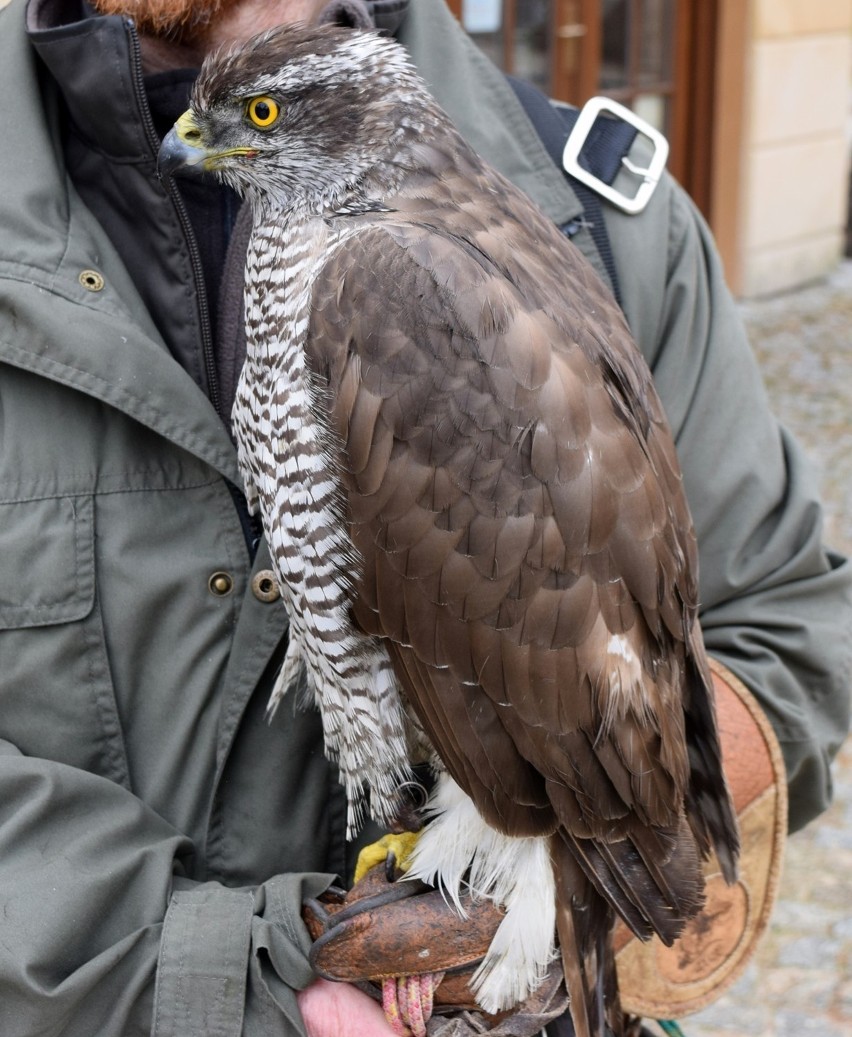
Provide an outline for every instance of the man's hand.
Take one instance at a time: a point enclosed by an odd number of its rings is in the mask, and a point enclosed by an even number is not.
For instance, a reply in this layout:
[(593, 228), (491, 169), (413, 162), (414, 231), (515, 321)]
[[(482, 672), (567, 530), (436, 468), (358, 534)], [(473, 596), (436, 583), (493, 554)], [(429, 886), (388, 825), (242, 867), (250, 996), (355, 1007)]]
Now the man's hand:
[(398, 1037), (387, 1021), (380, 1005), (358, 989), (346, 983), (337, 983), (318, 978), (308, 987), (296, 995), (309, 1037)]

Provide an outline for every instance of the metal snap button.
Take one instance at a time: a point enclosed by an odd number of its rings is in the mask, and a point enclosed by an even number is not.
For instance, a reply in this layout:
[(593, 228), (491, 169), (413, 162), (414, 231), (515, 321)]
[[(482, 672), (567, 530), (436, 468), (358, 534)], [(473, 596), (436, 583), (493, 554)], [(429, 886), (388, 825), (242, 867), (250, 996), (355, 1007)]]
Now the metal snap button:
[(263, 602), (272, 602), (277, 600), (280, 596), (280, 592), (276, 576), (272, 570), (265, 569), (257, 572), (252, 579), (251, 584), (251, 589), (257, 599)]
[(233, 590), (234, 582), (232, 577), (229, 573), (222, 571), (217, 571), (212, 574), (208, 581), (208, 588), (211, 594), (218, 597), (222, 597), (227, 595)]
[(104, 278), (98, 271), (87, 269), (81, 272), (78, 279), (81, 285), (87, 290), (93, 292), (99, 292), (104, 288), (105, 284)]

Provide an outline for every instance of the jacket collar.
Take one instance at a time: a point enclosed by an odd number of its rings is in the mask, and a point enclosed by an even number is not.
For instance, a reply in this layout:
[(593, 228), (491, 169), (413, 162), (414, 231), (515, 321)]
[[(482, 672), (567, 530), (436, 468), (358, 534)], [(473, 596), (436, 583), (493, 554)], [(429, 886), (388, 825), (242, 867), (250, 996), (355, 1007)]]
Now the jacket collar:
[[(13, 0), (0, 10), (0, 80), (4, 94), (17, 102), (0, 105), (0, 139), (16, 141), (16, 148), (0, 148), (0, 338), (0, 359), (74, 388), (117, 408), (210, 464), (228, 478), (238, 483), (235, 452), (227, 431), (205, 395), (168, 352), (106, 232), (80, 200), (66, 176), (62, 156), (59, 106), (55, 84), (38, 59), (25, 31), (26, 0)], [(93, 292), (84, 271), (94, 271), (103, 276), (103, 288)], [(82, 32), (79, 21), (55, 25), (51, 31)], [(114, 144), (142, 148), (139, 141), (112, 139)], [(109, 31), (124, 30), (123, 19), (114, 19)]]
[[(146, 112), (140, 100), (144, 89), (133, 51), (135, 36), (131, 20), (116, 16), (87, 16), (78, 3), (67, 0), (31, 0), (27, 10), (27, 31), (32, 45), (60, 88), (70, 116), (78, 132), (111, 158), (125, 161), (156, 160), (156, 148), (146, 129)], [(109, 90), (104, 89), (104, 69), (114, 71), (109, 77)]]
[(376, 28), (393, 35), (398, 31), (407, 14), (410, 4), (410, 0), (367, 0), (366, 4), (372, 16)]

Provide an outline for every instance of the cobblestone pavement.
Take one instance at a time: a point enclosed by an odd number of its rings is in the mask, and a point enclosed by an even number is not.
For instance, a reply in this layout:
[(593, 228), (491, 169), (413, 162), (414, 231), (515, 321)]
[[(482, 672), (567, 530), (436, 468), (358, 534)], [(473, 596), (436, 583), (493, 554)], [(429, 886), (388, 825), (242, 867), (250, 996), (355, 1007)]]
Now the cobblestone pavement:
[[(852, 741), (847, 741), (834, 765), (835, 801), (829, 812), (789, 840), (781, 890), (771, 926), (755, 958), (740, 981), (716, 1005), (680, 1022), (687, 1037), (852, 1037)], [(852, 262), (846, 262), (827, 281), (781, 297), (743, 304), (742, 308), (776, 413), (803, 443), (820, 471), (827, 512), (827, 542), (852, 554)]]

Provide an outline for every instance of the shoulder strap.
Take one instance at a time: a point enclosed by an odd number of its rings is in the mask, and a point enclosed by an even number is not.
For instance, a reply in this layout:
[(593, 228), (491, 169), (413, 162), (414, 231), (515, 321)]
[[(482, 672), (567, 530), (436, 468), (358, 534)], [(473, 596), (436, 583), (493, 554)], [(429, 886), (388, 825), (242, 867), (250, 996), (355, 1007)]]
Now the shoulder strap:
[[(565, 171), (562, 160), (565, 144), (579, 116), (579, 109), (552, 102), (538, 89), (527, 82), (508, 76), (506, 78), (554, 162), (564, 173), (583, 208), (583, 215), (560, 228), (571, 239), (582, 226), (588, 229), (603, 264), (608, 274), (615, 297), (621, 303), (619, 284), (613, 255), (604, 219), (601, 198), (594, 190)], [(579, 163), (605, 183), (611, 184), (619, 171), (622, 159), (629, 151), (638, 132), (635, 127), (618, 119), (597, 119), (579, 155)]]

